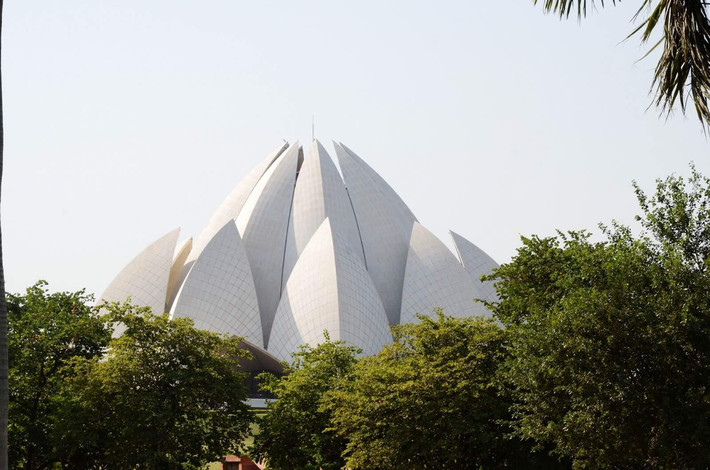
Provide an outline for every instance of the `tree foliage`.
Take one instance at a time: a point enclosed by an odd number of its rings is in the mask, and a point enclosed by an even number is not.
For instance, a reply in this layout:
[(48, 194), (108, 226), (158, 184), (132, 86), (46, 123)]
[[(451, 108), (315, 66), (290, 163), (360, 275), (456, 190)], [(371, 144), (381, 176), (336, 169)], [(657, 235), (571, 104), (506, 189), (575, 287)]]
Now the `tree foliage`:
[(510, 401), (507, 392), (496, 385), (496, 371), (507, 354), (506, 334), (494, 321), (478, 318), (456, 319), (445, 315), (439, 310), (435, 319), (419, 315), (419, 323), (394, 327), (394, 342), (377, 355), (362, 359), (356, 366), (350, 379), (327, 394), (327, 407), (333, 411), (333, 428), (348, 441), (346, 466), (353, 469), (384, 468), (395, 470), (417, 468), (477, 469), (530, 468), (566, 468), (541, 453), (532, 453), (530, 444), (509, 435), (511, 430), (508, 426)]
[(681, 177), (672, 176), (657, 181), (656, 192), (651, 196), (646, 195), (635, 181), (634, 187), (643, 215), (635, 217), (650, 236), (647, 240), (658, 257), (672, 258), (679, 257), (680, 265), (689, 272), (686, 281), (696, 280), (695, 274), (706, 272), (710, 257), (710, 179), (700, 174), (691, 163), (691, 174), (687, 181)]
[(58, 443), (74, 468), (150, 469), (199, 468), (231, 452), (236, 452), (248, 431), (251, 418), (246, 403), (245, 375), (239, 371), (238, 358), (247, 354), (238, 347), (239, 338), (228, 338), (207, 331), (195, 329), (190, 318), (169, 320), (167, 314), (159, 316), (152, 315), (149, 308), (114, 303), (105, 307), (109, 310), (109, 320), (125, 325), (124, 335), (111, 341), (107, 354), (104, 358), (74, 359), (73, 366), (77, 372), (68, 383), (61, 398), (63, 404), (57, 426)]
[(60, 458), (53, 447), (52, 423), (56, 422), (58, 409), (56, 400), (66, 381), (75, 373), (68, 365), (73, 358), (94, 358), (102, 354), (110, 338), (111, 331), (94, 310), (86, 304), (93, 299), (82, 291), (73, 293), (65, 292), (49, 294), (46, 282), (39, 282), (26, 290), (25, 295), (8, 295), (9, 322), (10, 386), (9, 460), (11, 468), (39, 469), (48, 468)]
[[(246, 435), (251, 417), (245, 404), (246, 388), (237, 361), (247, 353), (238, 348), (238, 340), (195, 329), (189, 319), (169, 320), (167, 316), (153, 316), (148, 308), (139, 308), (126, 303), (91, 307), (92, 298), (81, 291), (74, 293), (49, 293), (45, 282), (39, 282), (23, 295), (8, 295), (10, 326), (10, 468), (39, 469), (61, 468), (84, 469), (149, 469), (198, 468), (236, 450)], [(122, 337), (111, 339), (112, 325), (119, 322), (126, 328)]]
[(260, 431), (255, 437), (253, 454), (268, 461), (269, 468), (275, 470), (335, 470), (343, 467), (344, 461), (341, 455), (345, 448), (345, 439), (337, 435), (331, 428), (332, 412), (323, 406), (324, 396), (351, 372), (360, 350), (339, 341), (331, 341), (326, 333), (326, 341), (315, 347), (305, 346), (293, 355), (293, 363), (280, 378), (270, 374), (263, 374), (263, 389), (278, 398), (268, 404), (268, 412), (258, 420)]
[[(643, 43), (654, 40), (654, 30), (663, 29), (659, 39), (651, 46), (649, 53), (660, 47), (662, 51), (656, 67), (652, 86), (655, 90), (654, 102), (663, 112), (670, 113), (677, 103), (684, 114), (690, 97), (693, 103), (697, 115), (705, 130), (710, 123), (710, 24), (708, 1), (703, 0), (641, 0), (639, 9), (633, 20), (643, 18), (640, 24), (630, 35), (640, 34)], [(557, 13), (562, 19), (574, 14), (580, 19), (587, 15), (588, 7), (593, 8), (595, 4), (594, 0), (532, 0), (536, 4), (541, 3), (545, 11)], [(612, 5), (616, 4), (617, 0), (610, 0)], [(601, 0), (600, 4), (604, 7), (605, 1)]]
[(513, 408), (519, 435), (553, 445), (556, 453), (574, 459), (574, 468), (707, 468), (710, 464), (710, 388), (710, 278), (706, 272), (710, 253), (710, 181), (693, 170), (688, 182), (676, 175), (657, 182), (656, 193), (650, 197), (635, 186), (643, 214), (640, 218), (645, 233), (635, 238), (630, 229), (616, 224), (604, 229), (606, 240), (592, 243), (589, 233), (573, 232), (548, 238), (526, 237), (513, 260), (494, 273), (501, 302), (492, 304), (496, 314), (506, 326), (511, 338), (511, 355), (507, 362), (504, 377), (513, 389)]

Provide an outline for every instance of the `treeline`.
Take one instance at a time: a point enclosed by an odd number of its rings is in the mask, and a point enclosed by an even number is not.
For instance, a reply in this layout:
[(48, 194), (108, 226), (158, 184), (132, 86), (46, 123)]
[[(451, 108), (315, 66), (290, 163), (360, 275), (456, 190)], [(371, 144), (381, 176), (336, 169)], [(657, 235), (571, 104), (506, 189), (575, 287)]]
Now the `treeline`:
[[(236, 450), (248, 434), (251, 414), (246, 404), (245, 374), (239, 371), (238, 359), (248, 354), (238, 347), (239, 340), (196, 329), (189, 319), (168, 320), (167, 315), (155, 316), (146, 308), (117, 304), (91, 307), (92, 298), (82, 293), (49, 293), (43, 281), (26, 290), (26, 295), (8, 295), (10, 371), (9, 448), (10, 469), (197, 469)], [(120, 338), (111, 338), (115, 326), (124, 331)]]
[(260, 421), (261, 433), (256, 437), (254, 454), (267, 459), (274, 470), (301, 469), (507, 469), (705, 469), (710, 467), (710, 183), (693, 168), (689, 180), (674, 176), (658, 181), (655, 193), (649, 197), (635, 185), (642, 213), (638, 218), (642, 233), (635, 236), (630, 229), (615, 223), (602, 229), (601, 241), (596, 241), (586, 232), (569, 232), (546, 238), (526, 237), (511, 262), (503, 265), (488, 279), (496, 282), (499, 301), (489, 305), (495, 319), (453, 319), (442, 314), (393, 329), (395, 341), (376, 356), (358, 359), (356, 349), (334, 341), (299, 351), (289, 376), (268, 379), (265, 386), (279, 398)]
[[(246, 452), (256, 459), (266, 459), (271, 470), (364, 469), (710, 469), (710, 187), (710, 181), (693, 169), (689, 179), (673, 176), (658, 181), (655, 193), (649, 196), (635, 186), (641, 209), (639, 234), (617, 223), (601, 228), (600, 238), (585, 232), (569, 232), (546, 238), (526, 237), (512, 260), (495, 271), (488, 280), (496, 283), (499, 300), (488, 305), (494, 317), (457, 319), (440, 312), (393, 329), (394, 341), (376, 356), (361, 357), (357, 348), (336, 341), (300, 348), (283, 377), (263, 375), (263, 389), (277, 398), (257, 420), (259, 430), (250, 449), (242, 448), (252, 417), (244, 402), (246, 394), (237, 340), (194, 329), (189, 319), (169, 320), (128, 304), (93, 307), (84, 292), (50, 294), (44, 282), (31, 287), (25, 295), (9, 295), (10, 353), (10, 456), (12, 468), (133, 469), (199, 468), (229, 453)], [(114, 326), (125, 331), (119, 338), (111, 338)]]

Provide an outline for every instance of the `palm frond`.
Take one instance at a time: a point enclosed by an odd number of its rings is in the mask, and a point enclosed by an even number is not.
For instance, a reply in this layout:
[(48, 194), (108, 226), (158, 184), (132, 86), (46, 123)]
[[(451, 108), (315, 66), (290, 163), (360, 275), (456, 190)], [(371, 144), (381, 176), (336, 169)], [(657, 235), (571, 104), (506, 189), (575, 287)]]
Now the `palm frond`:
[[(684, 115), (691, 98), (704, 131), (710, 131), (710, 0), (642, 0), (640, 7), (633, 18), (634, 22), (647, 13), (646, 18), (627, 37), (641, 34), (641, 41), (645, 43), (651, 39), (653, 33), (659, 25), (663, 24), (663, 33), (660, 39), (651, 46), (644, 58), (662, 45), (662, 52), (656, 67), (651, 89), (655, 96), (652, 103), (660, 109), (662, 114), (670, 114), (674, 106), (679, 105)], [(586, 16), (588, 6), (594, 8), (596, 0), (533, 0), (534, 5), (541, 4), (545, 12), (557, 13), (563, 19), (568, 18), (575, 12), (579, 20)], [(616, 5), (621, 0), (611, 0), (611, 5)], [(600, 0), (599, 4), (604, 8), (605, 0)]]
[[(595, 6), (595, 0), (533, 0), (534, 5), (542, 4), (545, 12), (557, 13), (562, 18), (568, 18), (572, 13), (576, 11), (576, 16), (580, 19), (587, 16), (587, 11), (588, 3), (592, 10)], [(603, 8), (605, 5), (605, 0), (600, 0), (599, 2)], [(614, 5), (621, 0), (611, 0), (611, 3)]]
[(654, 28), (663, 16), (663, 50), (656, 67), (652, 87), (655, 91), (654, 103), (664, 113), (669, 114), (677, 102), (685, 115), (688, 100), (692, 99), (696, 112), (705, 132), (710, 124), (710, 109), (708, 101), (710, 100), (710, 18), (708, 14), (709, 2), (701, 0), (661, 0), (644, 23), (645, 27), (641, 36), (644, 42), (649, 39)]

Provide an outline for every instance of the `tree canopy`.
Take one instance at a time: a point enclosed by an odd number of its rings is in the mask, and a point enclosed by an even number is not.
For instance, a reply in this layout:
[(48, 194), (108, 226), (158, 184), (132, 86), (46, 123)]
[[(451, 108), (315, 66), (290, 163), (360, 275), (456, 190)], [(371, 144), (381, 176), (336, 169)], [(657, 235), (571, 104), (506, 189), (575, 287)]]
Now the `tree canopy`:
[[(47, 283), (41, 282), (26, 290), (26, 295), (9, 295), (11, 408), (10, 419), (10, 460), (12, 468), (39, 469), (61, 468), (84, 469), (171, 469), (175, 468), (196, 469), (238, 450), (249, 430), (250, 414), (246, 403), (245, 374), (239, 371), (238, 359), (248, 353), (238, 348), (239, 338), (230, 338), (194, 328), (191, 319), (169, 320), (167, 315), (153, 316), (148, 308), (116, 303), (91, 307), (92, 298), (81, 291), (74, 293), (48, 293)], [(110, 339), (113, 327), (119, 321), (126, 329), (121, 337)]]
[(345, 462), (341, 455), (345, 448), (345, 439), (337, 435), (332, 428), (332, 412), (323, 406), (326, 393), (334, 388), (351, 372), (360, 350), (339, 341), (331, 341), (325, 331), (326, 341), (316, 347), (304, 346), (293, 356), (293, 363), (286, 371), (286, 375), (280, 378), (270, 374), (263, 374), (263, 389), (275, 396), (277, 400), (268, 403), (268, 412), (258, 420), (260, 431), (255, 437), (253, 455), (268, 460), (269, 468), (275, 470), (340, 470)]
[(167, 314), (156, 316), (151, 314), (149, 308), (114, 303), (104, 307), (109, 310), (108, 319), (126, 326), (122, 336), (111, 341), (107, 353), (103, 358), (75, 359), (72, 364), (77, 372), (67, 385), (61, 398), (63, 402), (57, 428), (57, 433), (74, 468), (96, 468), (99, 462), (109, 462), (111, 469), (145, 469), (199, 468), (237, 450), (249, 431), (250, 414), (246, 403), (245, 374), (239, 371), (238, 359), (247, 353), (238, 347), (239, 338), (228, 338), (207, 331), (195, 329), (190, 318), (170, 320)]
[[(655, 90), (654, 104), (666, 113), (670, 113), (677, 104), (685, 114), (688, 103), (692, 100), (697, 116), (705, 129), (710, 125), (710, 35), (710, 19), (708, 2), (704, 0), (639, 0), (640, 6), (633, 20), (641, 22), (629, 36), (639, 34), (642, 42), (653, 41), (648, 54), (660, 47), (661, 54), (655, 69), (655, 73), (651, 88)], [(586, 16), (589, 8), (594, 8), (595, 4), (594, 0), (533, 0), (534, 4), (542, 3), (544, 11), (553, 12), (564, 18), (574, 15), (580, 19)], [(615, 6), (617, 0), (606, 1)], [(605, 7), (605, 0), (600, 0), (599, 4)], [(660, 35), (653, 34), (662, 28)]]
[(333, 412), (333, 427), (346, 441), (346, 466), (353, 469), (384, 468), (395, 470), (417, 468), (476, 469), (531, 468), (555, 469), (567, 467), (541, 453), (532, 452), (532, 444), (511, 435), (508, 391), (499, 388), (495, 379), (497, 371), (507, 354), (506, 333), (493, 321), (480, 318), (458, 319), (446, 316), (439, 309), (435, 318), (419, 316), (419, 323), (394, 326), (394, 342), (377, 355), (359, 360), (350, 378), (328, 392), (326, 404)]
[(56, 419), (58, 405), (56, 399), (68, 379), (75, 372), (68, 366), (73, 358), (93, 358), (102, 354), (110, 339), (111, 330), (88, 304), (93, 299), (82, 291), (72, 293), (68, 292), (48, 293), (47, 282), (39, 282), (26, 290), (25, 295), (7, 295), (7, 302), (9, 313), (9, 378), (10, 384), (9, 461), (12, 468), (38, 469), (48, 468), (59, 458), (53, 445), (52, 424)]
[(707, 268), (710, 252), (710, 181), (693, 170), (689, 181), (675, 175), (658, 181), (655, 193), (649, 197), (636, 185), (636, 190), (643, 214), (638, 217), (644, 232), (636, 237), (629, 228), (615, 224), (603, 230), (607, 239), (594, 243), (587, 232), (571, 232), (548, 238), (527, 237), (511, 262), (500, 267), (492, 277), (496, 280), (500, 301), (491, 305), (497, 316), (505, 325), (510, 336), (510, 355), (502, 376), (513, 390), (513, 411), (519, 435), (553, 447), (556, 454), (573, 458), (575, 468), (707, 468), (710, 464), (710, 452), (706, 445), (710, 437), (710, 282)]

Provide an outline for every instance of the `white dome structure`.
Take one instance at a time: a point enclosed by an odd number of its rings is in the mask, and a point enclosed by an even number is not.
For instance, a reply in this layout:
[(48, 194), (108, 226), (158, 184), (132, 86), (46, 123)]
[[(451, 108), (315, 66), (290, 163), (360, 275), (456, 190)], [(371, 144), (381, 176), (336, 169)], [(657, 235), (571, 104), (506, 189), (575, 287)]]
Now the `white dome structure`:
[(436, 306), (453, 316), (488, 315), (486, 308), (474, 299), (496, 300), (492, 285), (479, 279), (498, 265), (487, 254), (459, 235), (451, 232), (456, 255), (420, 223), (396, 193), (373, 169), (343, 144), (334, 144), (342, 176), (321, 143), (314, 140), (306, 155), (297, 143), (284, 145), (256, 167), (223, 202), (195, 241), (189, 238), (178, 245), (179, 228), (172, 231), (145, 249), (120, 272), (101, 296), (104, 301), (123, 301), (130, 296), (133, 303), (150, 306), (154, 313), (170, 312), (172, 318), (190, 316), (198, 328), (244, 337), (250, 348), (284, 361), (303, 344), (315, 345), (322, 341), (326, 330), (332, 340), (342, 340), (361, 348), (366, 355), (378, 353), (392, 338), (388, 326), (416, 320), (415, 314), (431, 315)]

